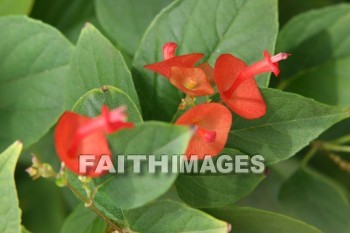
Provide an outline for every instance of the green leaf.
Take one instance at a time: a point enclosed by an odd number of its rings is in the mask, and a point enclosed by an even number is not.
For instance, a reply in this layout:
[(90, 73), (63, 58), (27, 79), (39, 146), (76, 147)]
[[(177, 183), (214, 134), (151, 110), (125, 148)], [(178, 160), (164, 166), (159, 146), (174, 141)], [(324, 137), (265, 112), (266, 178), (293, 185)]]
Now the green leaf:
[[(96, 195), (94, 198), (93, 203), (96, 208), (105, 216), (109, 219), (117, 223), (121, 226), (125, 225), (123, 210), (113, 205), (111, 205), (110, 200), (107, 200), (107, 198)], [(90, 197), (87, 197), (86, 192), (83, 188), (83, 185), (76, 175), (68, 171), (67, 175), (69, 182), (74, 188), (77, 192), (73, 192), (79, 199), (83, 199), (81, 197), (87, 199)], [(97, 187), (95, 183), (96, 179), (94, 179), (90, 184), (90, 189), (93, 190)]]
[(89, 116), (91, 117), (99, 115), (101, 111), (101, 106), (106, 105), (111, 109), (113, 109), (123, 105), (127, 107), (128, 121), (137, 123), (142, 122), (142, 118), (138, 109), (134, 102), (130, 98), (129, 96), (119, 89), (114, 87), (108, 86), (104, 86), (103, 89), (94, 89), (83, 95), (73, 107), (73, 111), (78, 112), (83, 115)]
[[(233, 173), (231, 174), (217, 174), (195, 175), (190, 174), (180, 175), (176, 182), (176, 187), (180, 198), (192, 206), (199, 207), (213, 207), (229, 205), (235, 202), (253, 191), (256, 187), (263, 179), (263, 175), (253, 174), (255, 173), (245, 174), (237, 174)], [(226, 149), (221, 154), (229, 155), (234, 159), (234, 155), (242, 155), (242, 153), (236, 150)]]
[(97, 21), (95, 14), (94, 4), (94, 0), (50, 0), (51, 1), (43, 0), (36, 0), (31, 15), (32, 18), (38, 19), (53, 26), (58, 29), (70, 40), (75, 43), (79, 36), (81, 30), (86, 22), (90, 22), (96, 25)]
[(279, 20), (282, 25), (284, 24), (294, 16), (303, 12), (315, 9), (338, 3), (344, 2), (347, 0), (311, 0), (305, 1), (285, 0), (281, 0), (283, 1), (279, 1)]
[(348, 89), (350, 82), (348, 75), (350, 71), (350, 40), (347, 40), (350, 30), (349, 23), (350, 25), (350, 4), (341, 4), (334, 6), (325, 8), (305, 13), (298, 16), (292, 20), (284, 27), (279, 35), (277, 46), (277, 51), (286, 51), (292, 54), (289, 60), (281, 64), (281, 79), (280, 88), (306, 96), (331, 105), (340, 105), (349, 106), (350, 102), (350, 93)]
[(282, 187), (280, 193), (280, 198), (281, 202), (288, 212), (289, 215), (297, 217), (304, 221), (316, 226), (326, 233), (341, 232), (350, 232), (350, 226), (349, 218), (350, 214), (350, 205), (347, 197), (343, 192), (336, 184), (312, 171), (304, 169), (300, 169), (287, 180)]
[(5, 233), (9, 232), (14, 233), (21, 233), (21, 212), (18, 201), (16, 189), (14, 178), (14, 172), (18, 158), (22, 150), (23, 145), (18, 141), (7, 148), (4, 152), (0, 154), (0, 171), (1, 189), (0, 193), (1, 197), (0, 202), (0, 232)]
[(243, 206), (247, 206), (274, 212), (283, 213), (281, 205), (278, 198), (279, 192), (282, 185), (284, 181), (288, 179), (290, 175), (294, 173), (296, 169), (300, 168), (300, 160), (294, 157), (290, 159), (286, 160), (268, 167), (268, 173), (267, 177), (263, 180), (253, 192), (243, 199), (236, 203), (236, 205)]
[(182, 204), (172, 201), (159, 201), (146, 206), (131, 210), (125, 212), (125, 217), (131, 229), (132, 230), (137, 232), (158, 233), (182, 233), (186, 232), (207, 233), (228, 233), (228, 225), (224, 222), (214, 218), (211, 216), (198, 210), (194, 209)]
[(153, 18), (158, 14), (160, 10), (170, 3), (173, 0), (150, 0), (146, 1), (132, 0), (95, 0), (96, 8), (96, 13), (99, 21), (103, 28), (112, 39), (115, 44), (116, 44), (124, 50), (130, 55), (134, 54), (140, 41), (141, 37)]
[(0, 135), (0, 150), (13, 141), (19, 139), (24, 143), (25, 147), (27, 147), (39, 140), (54, 124), (64, 110), (64, 95), (61, 89), (68, 74), (67, 67), (73, 47), (57, 30), (38, 21), (33, 20), (23, 16), (10, 16), (0, 18), (0, 28), (5, 32), (0, 41), (0, 126), (1, 130)]
[[(153, 119), (170, 120), (172, 116), (175, 112), (181, 99), (181, 94), (164, 77), (158, 76), (151, 72), (144, 69), (144, 65), (154, 63), (162, 60), (162, 47), (165, 42), (174, 41), (178, 43), (179, 47), (177, 54), (196, 53), (205, 53), (204, 61), (208, 61), (213, 66), (216, 59), (221, 53), (230, 53), (234, 54), (245, 61), (249, 64), (261, 59), (264, 49), (273, 52), (278, 29), (277, 22), (277, 0), (251, 0), (247, 1), (235, 0), (206, 1), (200, 0), (177, 0), (158, 15), (147, 30), (134, 57), (133, 65), (142, 76), (135, 79), (136, 85), (140, 91), (140, 98), (143, 109), (144, 115), (147, 119)], [(259, 85), (267, 87), (269, 74), (265, 74), (258, 78)]]
[(321, 231), (303, 222), (280, 214), (247, 207), (236, 207), (232, 206), (223, 208), (211, 209), (205, 210), (209, 213), (216, 217), (224, 220), (232, 224), (232, 232), (243, 233), (294, 233), (298, 232), (303, 233), (321, 233)]
[(11, 15), (16, 15), (29, 14), (31, 9), (34, 2), (34, 0), (15, 0), (17, 1), (9, 0), (0, 0), (0, 16)]
[(87, 208), (82, 205), (78, 205), (74, 210), (67, 218), (65, 221), (63, 227), (62, 225), (61, 233), (78, 233), (76, 232), (83, 233), (101, 233), (106, 231), (107, 225), (104, 221), (91, 210)]
[[(187, 127), (177, 126), (163, 123), (153, 122), (148, 122), (131, 129), (121, 131), (109, 137), (111, 148), (113, 155), (155, 155), (158, 161), (161, 155), (176, 155), (181, 155), (185, 152), (192, 133)], [(177, 174), (172, 172), (166, 173), (157, 172), (153, 173), (148, 172), (148, 163), (142, 163), (142, 174), (134, 173), (129, 163), (124, 174), (111, 175), (105, 177), (98, 183), (103, 183), (95, 197), (103, 199), (112, 206), (123, 209), (128, 209), (141, 206), (157, 198), (165, 193), (170, 188), (177, 178)], [(171, 171), (171, 167), (169, 164), (169, 171)]]
[(66, 84), (67, 103), (70, 108), (82, 95), (91, 90), (106, 85), (117, 87), (126, 93), (134, 101), (137, 106), (139, 105), (138, 97), (134, 87), (133, 81), (130, 72), (127, 67), (123, 58), (119, 51), (115, 49), (113, 45), (91, 24), (86, 24), (80, 35), (75, 53), (74, 53), (70, 67), (71, 72), (70, 77)]
[(267, 114), (256, 120), (247, 120), (237, 117), (229, 134), (229, 138), (227, 143), (227, 147), (239, 149), (241, 151), (248, 154), (260, 154), (264, 157), (267, 164), (277, 163), (290, 157), (307, 145), (314, 139), (331, 126), (340, 121), (350, 116), (350, 110), (347, 108), (334, 107), (322, 104), (310, 99), (294, 94), (288, 93), (273, 89), (263, 89), (262, 91), (267, 107)]

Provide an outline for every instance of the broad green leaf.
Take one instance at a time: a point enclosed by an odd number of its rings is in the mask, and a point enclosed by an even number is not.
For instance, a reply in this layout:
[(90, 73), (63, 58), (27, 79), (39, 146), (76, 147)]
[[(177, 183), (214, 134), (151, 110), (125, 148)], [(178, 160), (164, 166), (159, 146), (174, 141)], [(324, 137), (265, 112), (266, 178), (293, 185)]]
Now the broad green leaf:
[(280, 193), (280, 199), (282, 203), (289, 215), (296, 217), (304, 221), (314, 225), (326, 233), (341, 232), (350, 232), (350, 223), (349, 219), (350, 213), (350, 205), (347, 197), (343, 192), (336, 184), (312, 171), (304, 169), (300, 169), (287, 180), (282, 187)]
[(18, 201), (16, 187), (14, 179), (14, 172), (18, 158), (22, 150), (23, 145), (18, 141), (17, 141), (0, 154), (0, 171), (1, 189), (0, 193), (1, 197), (0, 202), (0, 233), (7, 233), (9, 232), (14, 233), (21, 233), (21, 212)]
[[(213, 207), (229, 205), (237, 201), (252, 192), (263, 179), (263, 175), (253, 174), (255, 173), (243, 174), (237, 174), (234, 173), (230, 174), (210, 174), (202, 175), (190, 174), (180, 175), (176, 182), (176, 186), (179, 196), (186, 202), (195, 207)], [(229, 155), (234, 159), (234, 155), (241, 155), (244, 154), (236, 150), (226, 149), (221, 154)]]
[(61, 232), (62, 233), (78, 233), (76, 232), (83, 233), (102, 233), (106, 231), (107, 225), (104, 221), (91, 210), (87, 208), (82, 205), (78, 205), (74, 210), (67, 218), (62, 227)]
[(138, 232), (157, 233), (183, 233), (187, 232), (206, 233), (227, 233), (229, 227), (227, 223), (217, 219), (205, 213), (182, 204), (172, 201), (159, 201), (140, 208), (131, 210), (125, 212), (125, 217), (131, 230)]
[(34, 0), (15, 0), (17, 1), (11, 0), (0, 0), (0, 16), (10, 15), (14, 15), (29, 14), (31, 9), (34, 2)]
[(322, 104), (310, 99), (294, 94), (288, 93), (273, 89), (263, 89), (262, 91), (267, 107), (267, 114), (256, 120), (247, 120), (237, 117), (229, 134), (229, 138), (227, 143), (227, 147), (239, 149), (242, 152), (250, 154), (260, 154), (264, 157), (267, 164), (277, 163), (290, 157), (307, 145), (314, 139), (331, 126), (340, 121), (350, 116), (350, 110), (347, 108), (334, 107)]
[(99, 88), (105, 85), (115, 86), (123, 91), (134, 101), (137, 106), (139, 105), (138, 97), (136, 92), (130, 72), (127, 67), (120, 52), (114, 48), (112, 44), (91, 24), (87, 24), (82, 31), (78, 41), (76, 50), (72, 58), (72, 61), (70, 65), (70, 77), (67, 81), (66, 85), (67, 101), (68, 107), (72, 107), (75, 102), (85, 93), (95, 88)]
[(58, 29), (68, 38), (75, 43), (79, 36), (80, 32), (82, 28), (86, 22), (90, 22), (96, 25), (97, 21), (95, 14), (94, 4), (94, 0), (50, 0), (51, 1), (43, 0), (36, 0), (31, 15), (32, 18), (38, 19), (53, 26)]
[[(125, 225), (123, 210), (115, 206), (110, 203), (111, 201), (104, 197), (101, 197), (101, 195), (98, 195), (94, 197), (93, 203), (96, 208), (105, 216), (109, 219), (117, 223), (121, 226)], [(82, 183), (75, 174), (72, 173), (68, 171), (67, 174), (69, 182), (76, 191), (74, 193), (79, 199), (83, 199), (81, 197), (88, 199), (86, 192), (82, 187)], [(96, 179), (90, 183), (90, 189), (93, 190), (96, 188)]]
[(292, 54), (289, 60), (281, 64), (281, 79), (280, 88), (306, 96), (327, 104), (349, 106), (350, 102), (350, 93), (348, 89), (350, 82), (348, 75), (350, 71), (350, 42), (349, 38), (350, 28), (350, 4), (342, 4), (325, 8), (305, 13), (296, 17), (287, 24), (285, 26), (279, 35), (277, 46), (277, 51), (286, 51)]
[[(185, 152), (192, 133), (187, 127), (174, 126), (169, 124), (153, 122), (149, 122), (130, 129), (121, 131), (109, 137), (111, 148), (113, 155), (155, 155), (158, 161), (161, 155), (168, 155), (171, 162), (170, 155), (181, 155)], [(169, 164), (169, 173), (163, 173), (159, 172), (153, 173), (149, 172), (147, 163), (142, 163), (142, 172), (139, 174), (134, 173), (129, 163), (124, 174), (111, 175), (102, 179), (103, 185), (99, 188), (99, 192), (96, 194), (96, 198), (100, 197), (113, 206), (123, 209), (128, 209), (141, 206), (157, 198), (165, 193), (170, 188), (177, 178), (177, 174), (171, 172), (171, 167)]]
[(95, 89), (90, 91), (81, 97), (78, 101), (73, 108), (73, 111), (78, 112), (82, 114), (90, 117), (99, 115), (101, 111), (101, 107), (106, 104), (111, 110), (120, 106), (126, 106), (128, 115), (128, 121), (133, 122), (142, 122), (142, 118), (138, 109), (135, 104), (130, 98), (129, 96), (119, 89), (114, 87), (109, 86), (105, 86), (101, 89)]
[[(261, 59), (264, 49), (273, 52), (278, 29), (277, 22), (277, 0), (219, 0), (215, 1), (207, 0), (177, 0), (158, 15), (147, 30), (134, 57), (133, 65), (140, 74), (140, 77), (135, 77), (135, 83), (140, 93), (140, 98), (144, 116), (148, 119), (170, 120), (176, 110), (181, 98), (181, 93), (164, 78), (144, 69), (144, 65), (154, 63), (162, 60), (162, 47), (165, 42), (174, 41), (178, 43), (179, 47), (177, 54), (196, 53), (205, 53), (204, 61), (208, 61), (213, 66), (216, 59), (221, 53), (231, 53), (244, 60), (249, 64)], [(265, 74), (258, 78), (259, 85), (267, 87), (269, 74)]]
[(134, 54), (140, 41), (141, 37), (153, 18), (158, 14), (160, 10), (170, 3), (173, 0), (150, 0), (146, 1), (132, 0), (95, 0), (97, 17), (101, 25), (106, 32), (112, 39), (114, 43), (124, 50), (130, 55)]
[(278, 198), (280, 188), (284, 182), (288, 179), (290, 175), (294, 173), (296, 169), (300, 168), (300, 160), (295, 158), (291, 158), (268, 167), (267, 177), (261, 182), (253, 192), (243, 199), (236, 203), (236, 205), (256, 208), (274, 212), (283, 213), (281, 205)]
[(226, 221), (232, 224), (232, 232), (235, 233), (298, 233), (296, 232), (305, 233), (323, 233), (316, 228), (301, 221), (280, 214), (247, 207), (236, 207), (232, 206), (223, 208), (211, 209), (205, 210), (209, 213), (218, 218)]
[(62, 90), (64, 81), (68, 74), (67, 66), (69, 62), (73, 46), (55, 29), (38, 21), (33, 20), (23, 16), (10, 16), (0, 18), (0, 27), (4, 32), (0, 41), (0, 126), (1, 130), (0, 135), (0, 151), (12, 141), (19, 139), (23, 142), (26, 148), (37, 141), (54, 125), (64, 109), (64, 94)]

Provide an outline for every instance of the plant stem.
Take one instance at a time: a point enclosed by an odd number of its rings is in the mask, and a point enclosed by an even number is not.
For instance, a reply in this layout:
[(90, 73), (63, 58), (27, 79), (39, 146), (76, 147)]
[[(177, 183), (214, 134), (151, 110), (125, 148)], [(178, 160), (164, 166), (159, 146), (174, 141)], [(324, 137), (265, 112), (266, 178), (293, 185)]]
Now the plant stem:
[(310, 160), (311, 160), (318, 150), (320, 145), (318, 142), (314, 142), (311, 146), (310, 150), (307, 153), (303, 159), (300, 166), (305, 167)]
[(170, 122), (170, 123), (174, 123), (176, 119), (178, 114), (180, 111), (179, 107), (173, 116)]
[(350, 153), (350, 146), (336, 145), (338, 144), (328, 143), (323, 143), (322, 146), (324, 149), (331, 151), (338, 152), (345, 152)]
[(104, 214), (99, 211), (93, 203), (90, 202), (93, 200), (89, 200), (86, 198), (78, 191), (68, 182), (67, 185), (68, 188), (77, 196), (92, 210), (100, 217), (112, 228), (118, 232), (121, 233), (123, 233), (123, 231), (121, 227), (117, 225), (105, 216), (104, 215)]
[(345, 135), (347, 136), (344, 136), (334, 140), (335, 141), (330, 141), (330, 143), (335, 144), (345, 144), (350, 142), (350, 135)]

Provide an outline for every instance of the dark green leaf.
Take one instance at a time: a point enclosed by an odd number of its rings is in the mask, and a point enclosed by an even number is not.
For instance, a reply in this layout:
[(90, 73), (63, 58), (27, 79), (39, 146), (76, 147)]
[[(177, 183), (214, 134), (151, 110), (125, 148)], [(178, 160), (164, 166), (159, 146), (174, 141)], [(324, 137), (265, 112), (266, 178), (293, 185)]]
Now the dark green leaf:
[(350, 28), (348, 25), (350, 24), (350, 4), (342, 4), (309, 12), (296, 17), (285, 26), (279, 35), (277, 46), (277, 51), (285, 51), (292, 54), (289, 60), (281, 64), (281, 80), (280, 87), (285, 90), (298, 93), (305, 96), (310, 97), (327, 104), (350, 106), (350, 93), (348, 89), (350, 82), (348, 74), (350, 73), (350, 42), (349, 38)]
[(73, 47), (56, 29), (37, 21), (21, 16), (1, 17), (0, 22), (0, 29), (5, 32), (0, 41), (0, 126), (1, 130), (0, 135), (0, 150), (14, 140), (20, 139), (24, 144), (27, 147), (40, 139), (55, 123), (64, 109), (64, 95), (61, 89), (68, 74), (67, 67)]
[(294, 173), (294, 171), (300, 167), (300, 163), (298, 159), (293, 158), (281, 162), (272, 166), (267, 168), (268, 170), (268, 175), (258, 186), (251, 194), (236, 203), (237, 205), (250, 207), (276, 212), (283, 213), (281, 205), (278, 198), (280, 188), (285, 180), (287, 180), (290, 175)]
[(68, 38), (75, 43), (79, 36), (81, 29), (86, 22), (90, 22), (96, 25), (97, 21), (95, 14), (94, 4), (94, 0), (73, 0), (75, 1), (67, 0), (36, 0), (31, 15), (31, 17), (44, 21), (44, 22), (52, 25), (58, 29)]
[(16, 174), (16, 182), (20, 205), (22, 212), (22, 222), (28, 229), (34, 233), (46, 232), (55, 233), (59, 233), (67, 213), (67, 206), (62, 194), (62, 190), (54, 184), (53, 180), (41, 179), (34, 181), (29, 177), (25, 170), (29, 165), (18, 167)]
[(282, 187), (280, 193), (280, 200), (290, 215), (299, 218), (304, 221), (316, 226), (326, 233), (343, 232), (350, 232), (350, 223), (349, 219), (350, 213), (350, 206), (347, 197), (343, 192), (336, 184), (314, 172), (304, 169), (299, 169)]
[(17, 1), (9, 0), (0, 0), (0, 16), (11, 15), (28, 14), (30, 11), (34, 2), (34, 0), (15, 0)]
[[(192, 175), (191, 174), (185, 175), (180, 175), (176, 182), (176, 186), (179, 196), (186, 202), (195, 207), (213, 207), (229, 205), (235, 202), (253, 191), (258, 184), (262, 181), (263, 175), (258, 175), (253, 173), (247, 174), (220, 174)], [(242, 153), (236, 150), (226, 149), (221, 154), (229, 155), (234, 159), (234, 155), (242, 155)]]
[(318, 229), (305, 223), (300, 221), (280, 214), (246, 207), (224, 207), (226, 208), (210, 209), (206, 211), (219, 219), (222, 219), (232, 224), (232, 232), (235, 233), (298, 233), (296, 232), (305, 233), (322, 233)]
[(305, 1), (295, 0), (283, 0), (279, 1), (279, 20), (282, 25), (284, 24), (294, 16), (303, 12), (315, 9), (338, 3), (344, 2), (347, 0), (309, 0)]
[(81, 97), (78, 101), (73, 107), (73, 111), (78, 112), (83, 115), (93, 117), (99, 115), (101, 111), (101, 106), (106, 105), (111, 109), (113, 109), (123, 105), (127, 107), (128, 121), (137, 123), (142, 122), (142, 118), (138, 109), (134, 102), (130, 98), (129, 96), (119, 89), (109, 86), (104, 86), (103, 89), (95, 89), (90, 91)]
[(187, 232), (206, 233), (228, 233), (228, 224), (200, 211), (179, 203), (172, 201), (159, 201), (137, 209), (131, 210), (125, 212), (125, 217), (131, 229), (132, 230), (137, 232), (158, 233), (183, 233)]
[[(93, 203), (100, 212), (109, 219), (117, 223), (121, 226), (124, 226), (125, 224), (123, 212), (124, 211), (111, 204), (111, 201), (104, 197), (100, 195), (98, 195), (94, 197)], [(67, 173), (69, 182), (72, 186), (77, 192), (78, 193), (73, 193), (79, 198), (83, 197), (87, 199), (86, 191), (82, 188), (83, 185), (76, 175), (68, 171)], [(95, 182), (91, 182), (90, 185), (90, 189), (93, 190), (96, 188)], [(95, 181), (97, 180), (92, 180)]]
[(61, 233), (78, 233), (76, 232), (83, 233), (102, 233), (106, 231), (107, 225), (104, 221), (91, 210), (87, 208), (82, 205), (78, 205), (74, 210), (67, 218), (64, 223), (62, 227)]
[(127, 67), (120, 52), (116, 50), (112, 44), (91, 24), (87, 24), (82, 31), (78, 41), (76, 50), (73, 56), (70, 66), (71, 74), (66, 86), (66, 92), (68, 96), (67, 101), (68, 107), (70, 107), (85, 93), (95, 88), (99, 88), (104, 85), (108, 85), (116, 87), (125, 92), (135, 103), (138, 107), (139, 102), (130, 72)]
[(260, 153), (264, 157), (267, 164), (277, 163), (290, 157), (307, 145), (332, 125), (350, 116), (350, 110), (347, 108), (334, 107), (322, 104), (310, 99), (294, 94), (288, 93), (273, 89), (263, 89), (262, 92), (267, 105), (267, 113), (262, 118), (255, 120), (247, 120), (236, 117), (232, 129), (229, 135), (227, 146), (232, 148), (236, 148), (243, 152), (250, 154)]
[(21, 212), (18, 201), (16, 187), (14, 179), (14, 172), (18, 158), (22, 150), (23, 145), (17, 141), (0, 154), (0, 171), (1, 189), (0, 193), (1, 197), (0, 202), (0, 232), (5, 233), (9, 232), (14, 233), (21, 233)]
[[(192, 132), (186, 127), (175, 126), (168, 124), (153, 122), (149, 122), (138, 126), (133, 129), (120, 131), (108, 138), (112, 149), (113, 155), (156, 155), (157, 159), (162, 155), (180, 155), (184, 153), (192, 134)], [(125, 174), (120, 174), (108, 176), (103, 179), (103, 186), (100, 187), (96, 197), (102, 196), (106, 202), (110, 202), (110, 205), (123, 209), (128, 209), (141, 206), (157, 198), (166, 192), (175, 181), (177, 177), (177, 173), (162, 173), (158, 172), (154, 173), (150, 173), (147, 168), (147, 163), (143, 163), (142, 173), (138, 174), (134, 173), (131, 168), (127, 170)], [(171, 165), (168, 170), (171, 171)]]
[[(135, 83), (140, 91), (141, 99), (144, 115), (147, 119), (153, 119), (170, 120), (176, 110), (181, 98), (180, 92), (170, 84), (168, 80), (144, 69), (144, 65), (157, 62), (162, 60), (162, 46), (165, 42), (174, 41), (179, 44), (178, 54), (195, 53), (205, 53), (204, 60), (214, 65), (216, 58), (223, 53), (232, 53), (248, 63), (251, 63), (261, 59), (264, 48), (273, 51), (278, 29), (277, 22), (277, 0), (251, 0), (247, 1), (235, 0), (221, 0), (215, 1), (205, 0), (177, 0), (158, 15), (147, 30), (135, 55), (133, 65), (142, 76), (135, 78)], [(258, 80), (261, 86), (267, 86), (269, 74), (265, 74), (258, 78)]]
[(99, 22), (103, 28), (116, 44), (124, 50), (130, 55), (134, 54), (140, 41), (141, 37), (153, 18), (158, 14), (160, 10), (170, 3), (173, 0), (150, 0), (146, 1), (132, 0), (96, 0), (96, 12)]

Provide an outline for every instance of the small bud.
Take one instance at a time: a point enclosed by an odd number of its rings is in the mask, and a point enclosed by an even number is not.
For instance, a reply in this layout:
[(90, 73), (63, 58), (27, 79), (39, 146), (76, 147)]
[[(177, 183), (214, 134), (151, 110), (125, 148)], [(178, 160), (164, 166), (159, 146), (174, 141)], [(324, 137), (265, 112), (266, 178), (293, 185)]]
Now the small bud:
[(47, 178), (54, 177), (56, 174), (53, 169), (52, 166), (46, 163), (42, 163), (36, 156), (32, 154), (32, 166), (26, 169), (26, 172), (34, 179), (41, 177)]
[(61, 175), (59, 175), (56, 177), (56, 181), (55, 181), (57, 186), (60, 187), (65, 187), (68, 183), (68, 181), (66, 177)]
[(31, 167), (30, 167), (26, 169), (26, 171), (29, 175), (34, 180), (40, 177), (40, 173), (39, 175), (37, 168)]
[(78, 179), (84, 184), (89, 184), (91, 182), (91, 178), (86, 176), (78, 176)]
[(55, 175), (55, 173), (51, 165), (50, 165), (46, 163), (42, 164), (38, 169), (39, 173), (42, 177), (47, 178), (54, 177)]

